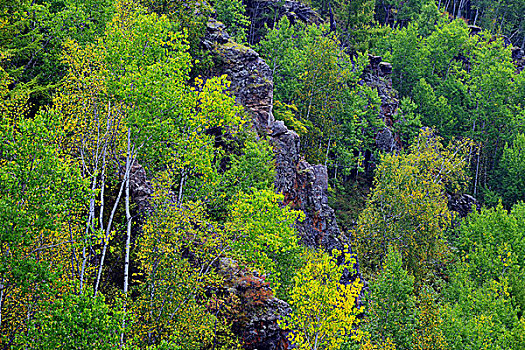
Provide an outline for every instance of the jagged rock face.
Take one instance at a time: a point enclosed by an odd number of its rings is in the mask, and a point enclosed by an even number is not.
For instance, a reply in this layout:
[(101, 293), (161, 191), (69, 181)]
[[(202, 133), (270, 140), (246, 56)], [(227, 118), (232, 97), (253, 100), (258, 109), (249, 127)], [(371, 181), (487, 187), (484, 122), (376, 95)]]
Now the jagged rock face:
[[(252, 115), (254, 128), (262, 135), (269, 138), (274, 147), (276, 175), (275, 182), (275, 190), (284, 195), (284, 204), (305, 212), (305, 220), (296, 223), (298, 233), (303, 244), (312, 247), (320, 247), (329, 252), (335, 249), (348, 252), (345, 246), (349, 241), (339, 229), (334, 211), (328, 204), (328, 175), (325, 165), (311, 165), (303, 159), (300, 153), (300, 137), (293, 131), (288, 129), (282, 121), (275, 120), (272, 113), (273, 95), (273, 80), (271, 71), (268, 66), (254, 50), (232, 41), (227, 33), (223, 24), (211, 19), (208, 24), (207, 34), (203, 41), (203, 46), (215, 55), (219, 62), (213, 75), (226, 74), (231, 82), (230, 89), (239, 104), (243, 106)], [(225, 288), (230, 296), (241, 300), (248, 293), (267, 295), (259, 302), (245, 305), (240, 311), (242, 318), (234, 321), (233, 329), (243, 342), (244, 349), (274, 350), (287, 349), (290, 345), (284, 332), (279, 328), (277, 320), (291, 310), (285, 302), (274, 297), (262, 278), (251, 273), (241, 272), (235, 262), (221, 262), (220, 269), (226, 279)], [(377, 89), (382, 102), (380, 116), (387, 126), (391, 126), (398, 107), (397, 96), (392, 88), (390, 76), (391, 66), (387, 63), (381, 62), (381, 57), (371, 57), (371, 63), (363, 78), (364, 82)], [(131, 196), (141, 212), (148, 211), (148, 199), (152, 192), (152, 186), (147, 180), (144, 169), (138, 164), (131, 170)], [(388, 127), (378, 133), (378, 148), (392, 150), (401, 148), (395, 136)], [(350, 267), (343, 276), (342, 281), (347, 282), (353, 279)]]
[[(275, 190), (284, 195), (284, 204), (305, 212), (305, 220), (296, 223), (298, 232), (303, 244), (313, 247), (320, 247), (329, 252), (335, 249), (349, 252), (344, 248), (348, 240), (339, 229), (334, 211), (328, 204), (328, 175), (325, 165), (311, 165), (300, 156), (300, 137), (293, 131), (288, 129), (282, 121), (276, 121), (272, 113), (273, 97), (273, 78), (270, 68), (254, 50), (232, 41), (226, 32), (223, 24), (211, 19), (208, 23), (207, 33), (203, 41), (203, 46), (215, 55), (219, 63), (216, 67), (214, 75), (226, 74), (231, 82), (230, 90), (235, 96), (238, 103), (243, 106), (253, 117), (253, 125), (263, 137), (268, 137), (274, 146), (276, 171)], [(241, 271), (235, 261), (220, 261), (218, 268), (226, 281), (222, 292), (233, 300), (245, 300), (238, 305), (241, 318), (233, 320), (233, 330), (242, 340), (245, 349), (271, 350), (284, 350), (290, 347), (286, 334), (278, 325), (278, 318), (291, 312), (289, 306), (283, 301), (275, 298), (263, 278), (251, 272)], [(380, 60), (372, 65), (364, 80), (378, 89), (383, 102), (381, 108), (381, 117), (387, 120), (396, 112), (398, 106), (397, 99), (390, 94), (391, 82), (388, 77), (390, 68)], [(136, 163), (131, 172), (131, 196), (141, 212), (148, 211), (148, 199), (152, 192), (152, 186), (147, 180), (144, 169)], [(348, 269), (342, 277), (342, 282), (349, 282), (353, 277)], [(253, 294), (264, 296), (252, 302), (248, 301)], [(390, 149), (394, 148), (395, 141), (388, 139)], [(286, 1), (285, 5), (296, 6), (296, 2)]]
[(287, 16), (291, 23), (294, 24), (298, 22), (302, 22), (308, 24), (319, 24), (324, 22), (320, 15), (304, 4), (298, 1), (252, 0), (243, 0), (247, 13), (251, 20), (251, 26), (248, 35), (248, 41), (252, 44), (258, 43), (261, 39), (261, 34), (264, 34), (264, 29), (265, 23), (268, 28), (273, 28), (275, 22), (278, 22), (281, 17)]
[[(287, 350), (290, 346), (286, 336), (287, 332), (280, 328), (277, 321), (283, 315), (288, 315), (292, 311), (287, 303), (275, 297), (264, 276), (260, 276), (255, 272), (242, 269), (238, 266), (237, 262), (231, 259), (224, 258), (219, 260), (215, 267), (224, 280), (223, 284), (213, 289), (214, 295), (219, 295), (223, 302), (228, 303), (228, 314), (216, 308), (212, 302), (209, 306), (210, 312), (221, 315), (232, 323), (232, 330), (239, 338), (244, 348), (248, 350)], [(132, 235), (134, 241), (142, 232), (142, 227), (145, 217), (151, 209), (149, 201), (154, 189), (146, 176), (145, 169), (136, 161), (130, 171), (130, 194), (132, 202), (138, 205), (134, 214), (135, 220), (139, 225), (134, 225)], [(120, 177), (124, 177), (125, 169), (121, 169)], [(173, 201), (176, 201), (176, 197), (173, 193)], [(134, 272), (138, 272), (133, 265)]]
[(282, 121), (276, 121), (272, 113), (273, 91), (273, 79), (271, 71), (268, 66), (255, 51), (242, 45), (232, 42), (225, 31), (224, 26), (212, 19), (209, 23), (209, 29), (204, 41), (205, 45), (221, 58), (223, 63), (215, 73), (216, 75), (226, 74), (231, 82), (230, 90), (236, 97), (237, 102), (244, 106), (247, 111), (253, 115), (254, 124), (260, 133), (269, 137), (274, 146), (276, 169), (275, 187), (277, 192), (284, 194), (285, 198), (285, 203), (305, 212), (306, 219), (297, 225), (302, 241), (309, 246), (323, 247), (327, 250), (337, 249), (342, 250), (344, 244), (336, 220), (333, 210), (329, 207), (327, 194), (328, 182), (326, 167), (319, 165), (313, 166), (302, 160), (300, 153), (300, 140), (298, 135), (286, 127)]
[[(273, 95), (273, 79), (271, 71), (268, 66), (255, 51), (242, 45), (232, 42), (227, 34), (223, 25), (212, 19), (208, 25), (208, 33), (203, 42), (205, 47), (221, 59), (221, 64), (213, 74), (218, 75), (226, 74), (231, 82), (230, 90), (236, 97), (237, 102), (245, 107), (246, 111), (252, 114), (254, 127), (265, 137), (269, 138), (274, 147), (276, 172), (275, 190), (284, 195), (284, 204), (305, 212), (305, 221), (295, 223), (301, 240), (306, 246), (321, 247), (330, 252), (334, 249), (343, 250), (347, 240), (338, 228), (334, 211), (328, 204), (328, 179), (326, 167), (322, 165), (311, 165), (302, 159), (300, 152), (300, 138), (294, 131), (288, 129), (282, 121), (276, 121), (272, 113)], [(265, 318), (261, 325), (259, 317), (250, 319), (244, 324), (241, 336), (244, 340), (245, 349), (287, 349), (289, 344), (277, 325), (277, 318), (288, 310), (277, 299), (267, 305), (263, 314), (274, 315), (274, 318)], [(351, 277), (348, 272), (342, 279), (349, 281)]]
[[(283, 148), (283, 152), (276, 151), (276, 165), (279, 173), (286, 173), (288, 178), (292, 178), (299, 154), (299, 139), (297, 134), (288, 130), (282, 122), (275, 122), (272, 112), (273, 98), (273, 84), (271, 71), (268, 66), (254, 50), (231, 41), (229, 36), (226, 32), (224, 25), (212, 19), (208, 24), (208, 30), (203, 42), (204, 46), (218, 57), (221, 64), (216, 67), (215, 75), (226, 74), (231, 82), (230, 89), (239, 104), (243, 106), (252, 115), (254, 128), (264, 135), (269, 133), (281, 139), (284, 144), (289, 145), (294, 150), (288, 153), (288, 148)], [(291, 312), (289, 306), (283, 301), (273, 297), (263, 302), (244, 306), (239, 312), (244, 317), (233, 320), (233, 330), (240, 338), (245, 349), (272, 350), (279, 350), (286, 349), (290, 346), (285, 333), (280, 328), (277, 322), (278, 318)], [(227, 267), (223, 261), (221, 271), (229, 271), (223, 275), (231, 276), (228, 280), (230, 295), (242, 299), (242, 295), (246, 292), (246, 286), (241, 283), (248, 283), (245, 276), (241, 276), (234, 263), (231, 267)], [(250, 279), (253, 285), (259, 285), (259, 290), (255, 292), (264, 294), (260, 283), (253, 275)]]
[(137, 205), (137, 209), (140, 214), (145, 214), (149, 207), (149, 198), (153, 192), (153, 187), (150, 182), (147, 178), (145, 169), (138, 162), (134, 162), (130, 170), (130, 191), (131, 201)]
[[(272, 75), (268, 66), (254, 50), (231, 41), (226, 31), (224, 25), (212, 19), (208, 24), (207, 34), (203, 41), (203, 46), (215, 54), (220, 63), (217, 68), (215, 75), (226, 74), (231, 82), (230, 89), (235, 96), (237, 102), (253, 115), (254, 128), (265, 135), (272, 130), (282, 143), (282, 153), (276, 155), (279, 173), (287, 173), (286, 178), (295, 179), (295, 170), (299, 157), (299, 137), (294, 132), (287, 129), (282, 122), (275, 121), (272, 114), (273, 88)], [(247, 350), (283, 350), (291, 347), (284, 331), (280, 329), (277, 320), (291, 311), (287, 303), (275, 297), (269, 286), (262, 277), (251, 272), (240, 270), (235, 261), (222, 261), (217, 268), (225, 279), (225, 284), (220, 288), (228, 303), (236, 312), (232, 317), (232, 329)], [(137, 211), (134, 215), (137, 223), (133, 237), (140, 235), (141, 225), (150, 208), (149, 201), (153, 188), (146, 176), (145, 168), (135, 162), (130, 172), (130, 192), (132, 201), (137, 205)], [(122, 178), (126, 169), (120, 169)]]
[[(138, 223), (138, 225), (133, 225), (133, 238), (134, 240), (141, 231), (141, 226), (144, 222), (145, 217), (147, 216), (150, 210), (150, 203), (149, 201), (150, 197), (153, 193), (153, 186), (146, 176), (146, 172), (143, 166), (138, 161), (134, 161), (131, 167), (129, 175), (130, 183), (130, 201), (136, 205), (133, 209), (134, 222)], [(118, 177), (123, 181), (125, 177), (126, 169), (125, 164), (122, 164), (118, 169)], [(123, 158), (123, 163), (125, 163), (125, 158)]]
[(203, 46), (208, 50), (214, 53), (219, 62), (214, 73), (218, 75), (226, 74), (231, 82), (230, 91), (235, 95), (237, 103), (243, 106), (253, 115), (255, 126), (260, 130), (266, 130), (273, 119), (271, 113), (273, 101), (273, 89), (272, 74), (269, 67), (254, 50), (245, 46), (238, 44), (231, 40), (225, 29), (223, 24), (213, 19), (209, 20), (207, 29), (207, 33), (203, 41)]
[(323, 165), (311, 165), (305, 161), (301, 161), (297, 166), (297, 189), (296, 198), (301, 204), (301, 208), (308, 213), (303, 223), (298, 227), (300, 236), (305, 245), (313, 247), (324, 247), (327, 251), (331, 251), (335, 249), (342, 251), (346, 239), (342, 235), (337, 224), (334, 210), (328, 204), (328, 179), (327, 168)]
[(512, 59), (515, 60), (520, 60), (524, 58), (525, 56), (524, 50), (518, 47), (513, 47), (512, 50)]
[(290, 130), (285, 126), (283, 121), (273, 121), (271, 127), (268, 132), (274, 146), (275, 162), (276, 175), (275, 182), (275, 186), (276, 192), (285, 194), (285, 204), (293, 203), (294, 208), (300, 208), (294, 201), (296, 194), (291, 191), (296, 184), (297, 171), (296, 166), (299, 162), (300, 158), (300, 141), (299, 137), (294, 131)]

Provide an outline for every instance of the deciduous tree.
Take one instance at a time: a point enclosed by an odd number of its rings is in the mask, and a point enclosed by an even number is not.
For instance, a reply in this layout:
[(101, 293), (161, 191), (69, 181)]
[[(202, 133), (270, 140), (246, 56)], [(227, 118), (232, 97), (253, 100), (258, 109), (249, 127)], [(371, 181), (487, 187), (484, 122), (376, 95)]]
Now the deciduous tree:
[(290, 302), (292, 313), (279, 322), (282, 328), (290, 330), (289, 337), (298, 349), (310, 350), (329, 349), (339, 349), (349, 336), (356, 342), (361, 338), (361, 334), (356, 328), (358, 321), (358, 314), (363, 310), (357, 305), (358, 297), (362, 288), (362, 282), (358, 279), (348, 284), (341, 284), (340, 280), (345, 266), (336, 264), (337, 251), (334, 250), (335, 258), (321, 252), (311, 254), (310, 259), (294, 278), (294, 285)]
[(426, 274), (445, 259), (448, 250), (443, 234), (451, 222), (452, 215), (447, 206), (445, 188), (459, 188), (466, 178), (465, 168), (468, 163), (467, 155), (471, 143), (467, 141), (451, 143), (447, 148), (442, 145), (439, 138), (429, 129), (424, 129), (409, 148), (409, 154), (383, 154), (376, 170), (375, 185), (365, 209), (360, 215), (356, 231), (356, 238), (360, 262), (369, 273), (376, 271), (376, 267), (383, 265), (389, 244), (398, 247), (402, 255), (404, 264), (415, 277), (418, 284), (427, 278)]

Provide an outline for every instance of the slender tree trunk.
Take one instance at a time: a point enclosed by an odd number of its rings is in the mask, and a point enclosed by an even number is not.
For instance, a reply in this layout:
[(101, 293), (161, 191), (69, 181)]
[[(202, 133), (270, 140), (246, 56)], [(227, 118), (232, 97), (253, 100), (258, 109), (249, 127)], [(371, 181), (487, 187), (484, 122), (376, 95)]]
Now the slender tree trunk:
[(128, 166), (126, 161), (126, 168), (124, 178), (122, 181), (119, 191), (111, 212), (106, 228), (103, 247), (101, 259), (99, 265), (97, 276), (96, 284), (95, 285), (94, 296), (96, 296), (99, 288), (101, 276), (106, 254), (109, 241), (110, 233), (111, 235), (112, 222), (122, 195), (126, 181), (129, 176), (129, 171)]
[(325, 167), (327, 167), (329, 153), (331, 141), (331, 137), (332, 135), (330, 132), (329, 139), (326, 151), (325, 158)]
[(105, 201), (104, 203), (105, 180), (106, 162), (106, 156), (107, 152), (106, 147), (104, 147), (103, 156), (103, 165), (101, 175), (101, 179), (100, 198), (100, 202), (99, 223), (99, 227), (101, 231), (104, 231), (103, 217)]
[(124, 278), (123, 289), (124, 295), (123, 318), (122, 322), (121, 345), (125, 344), (124, 343), (124, 337), (126, 322), (125, 324), (126, 317), (127, 297), (128, 293), (129, 281), (130, 248), (131, 236), (131, 231), (132, 219), (130, 211), (130, 178), (129, 173), (133, 163), (134, 158), (132, 153), (130, 135), (131, 137), (131, 130), (132, 129), (128, 128), (128, 153), (126, 165), (126, 172), (128, 175), (126, 179), (126, 193), (125, 204), (127, 227), (127, 233), (125, 257), (124, 268)]
[(4, 279), (3, 277), (0, 283), (0, 331), (2, 328), (2, 314), (3, 306), (4, 290), (5, 286), (4, 285)]
[(455, 18), (460, 18), (462, 14), (462, 8), (463, 8), (465, 4), (465, 0), (460, 0), (457, 13), (457, 17)]
[[(80, 276), (80, 295), (82, 295), (84, 286), (84, 279), (85, 271), (87, 260), (87, 254), (86, 249), (87, 242), (86, 240), (90, 232), (92, 232), (93, 226), (94, 212), (95, 198), (91, 195), (89, 207), (89, 211), (88, 218), (86, 223), (86, 227), (84, 241), (82, 256), (83, 261)], [(91, 188), (93, 194), (96, 188), (96, 168), (95, 170), (95, 174), (93, 174), (92, 184)]]
[(448, 10), (450, 4), (450, 0), (447, 0), (447, 2), (445, 6), (445, 11), (449, 11)]
[[(111, 106), (112, 105), (108, 104), (108, 119), (106, 132), (104, 135), (104, 141), (101, 143), (101, 132), (99, 115), (96, 112), (97, 126), (97, 141), (93, 156), (95, 163), (95, 167), (93, 173), (90, 175), (93, 177), (92, 182), (90, 198), (89, 211), (88, 219), (86, 225), (86, 229), (84, 241), (85, 241), (89, 234), (94, 232), (95, 224), (95, 198), (93, 194), (96, 189), (99, 166), (101, 147), (102, 145), (102, 150), (104, 161), (102, 172), (104, 174), (107, 140), (107, 134), (109, 131), (110, 125), (109, 118)], [(80, 294), (83, 294), (84, 282), (84, 278), (87, 260), (86, 244), (84, 244), (82, 252), (82, 266), (80, 276)], [(81, 149), (81, 153), (83, 166), (87, 174), (89, 174), (84, 157), (84, 148)], [(82, 145), (84, 146), (84, 139)], [(102, 208), (101, 210), (101, 216), (102, 214)]]
[[(107, 149), (107, 137), (113, 124), (112, 124), (110, 116), (111, 116), (111, 105), (109, 101), (108, 106), (108, 118), (106, 128), (106, 135), (103, 149), (101, 179), (100, 203), (99, 220), (99, 227), (102, 232), (105, 232), (103, 243), (103, 250), (101, 260), (99, 266), (94, 292), (94, 296), (96, 296), (98, 291), (105, 257), (110, 233), (112, 226), (112, 221), (119, 203), (123, 189), (121, 184), (116, 201), (112, 209), (106, 231), (104, 228), (103, 215), (104, 217), (105, 203), (104, 197), (105, 187), (106, 171)], [(125, 173), (124, 179), (129, 175), (129, 173)]]
[(481, 150), (479, 150), (478, 153), (476, 168), (475, 180), (474, 189), (474, 196), (476, 196), (477, 192), (477, 186), (478, 180), (479, 168), (480, 158)]
[[(502, 34), (503, 32), (503, 27), (505, 19), (505, 15), (507, 14), (503, 13), (502, 18), (500, 22), (500, 30)], [(505, 42), (504, 45), (506, 46)]]

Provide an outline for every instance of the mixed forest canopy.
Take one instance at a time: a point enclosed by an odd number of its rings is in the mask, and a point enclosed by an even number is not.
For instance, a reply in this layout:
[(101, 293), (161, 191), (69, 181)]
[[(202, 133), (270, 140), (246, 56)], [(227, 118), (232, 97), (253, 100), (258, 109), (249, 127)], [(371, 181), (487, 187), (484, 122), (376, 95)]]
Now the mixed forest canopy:
[[(525, 0), (185, 0), (0, 0), (0, 349), (302, 349), (307, 350), (408, 349), (525, 349)], [(323, 245), (329, 229), (323, 220), (327, 193), (339, 225), (337, 244)], [(282, 129), (260, 124), (251, 107), (269, 109)], [(309, 180), (290, 183), (291, 191), (283, 191), (275, 185), (292, 172)], [(284, 135), (293, 141), (293, 164), (275, 138)], [(264, 67), (263, 85), (253, 83), (260, 73), (242, 65), (249, 61)], [(318, 237), (305, 237), (300, 225), (310, 225)], [(319, 164), (322, 180), (303, 164)], [(257, 100), (248, 107), (239, 94)], [(326, 188), (308, 193), (320, 180)]]

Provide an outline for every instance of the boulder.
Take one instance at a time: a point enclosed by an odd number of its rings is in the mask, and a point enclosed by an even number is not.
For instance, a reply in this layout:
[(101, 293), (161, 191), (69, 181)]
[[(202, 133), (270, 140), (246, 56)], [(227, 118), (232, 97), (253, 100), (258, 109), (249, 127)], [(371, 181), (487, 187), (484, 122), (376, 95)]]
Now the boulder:
[(478, 26), (473, 25), (469, 25), (468, 27), (470, 31), (470, 35), (475, 35), (479, 34), (482, 30), (482, 28)]
[(379, 67), (379, 71), (381, 75), (382, 76), (386, 76), (392, 74), (392, 66), (390, 63), (384, 62), (380, 62)]
[(456, 212), (462, 218), (466, 217), (474, 208), (479, 211), (481, 208), (481, 206), (477, 199), (470, 195), (466, 194), (455, 194), (447, 193), (448, 201), (448, 206), (449, 210)]

